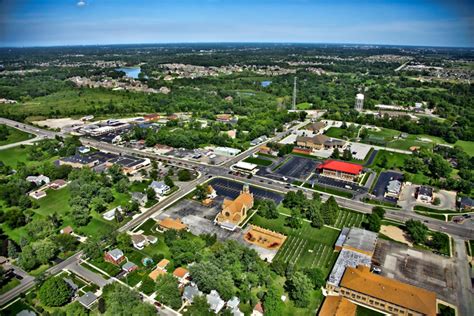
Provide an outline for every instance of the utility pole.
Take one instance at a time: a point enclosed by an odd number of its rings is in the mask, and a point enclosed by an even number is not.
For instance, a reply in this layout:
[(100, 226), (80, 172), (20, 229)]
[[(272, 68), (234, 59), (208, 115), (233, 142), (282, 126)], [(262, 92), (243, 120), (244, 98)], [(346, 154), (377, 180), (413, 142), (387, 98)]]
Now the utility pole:
[(297, 86), (296, 88), (297, 82), (297, 78), (295, 75), (294, 80), (293, 94), (292, 105), (292, 110), (296, 110), (296, 96)]

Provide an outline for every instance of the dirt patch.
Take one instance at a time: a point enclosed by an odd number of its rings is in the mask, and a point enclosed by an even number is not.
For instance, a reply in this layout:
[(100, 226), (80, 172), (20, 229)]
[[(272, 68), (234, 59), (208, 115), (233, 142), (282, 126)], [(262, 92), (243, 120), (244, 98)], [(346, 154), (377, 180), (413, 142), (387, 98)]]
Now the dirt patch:
[(382, 225), (380, 230), (380, 234), (381, 233), (396, 241), (406, 244), (411, 247), (414, 245), (406, 238), (405, 233), (403, 230), (395, 226), (388, 225)]
[(286, 236), (254, 225), (250, 225), (251, 229), (246, 232), (244, 238), (246, 241), (267, 249), (279, 249), (283, 244), (287, 237)]
[(85, 125), (84, 124), (84, 122), (80, 120), (77, 120), (69, 118), (62, 118), (58, 119), (48, 119), (40, 121), (37, 121), (31, 122), (41, 127), (45, 127), (55, 129), (57, 128), (62, 129), (66, 127), (77, 126)]

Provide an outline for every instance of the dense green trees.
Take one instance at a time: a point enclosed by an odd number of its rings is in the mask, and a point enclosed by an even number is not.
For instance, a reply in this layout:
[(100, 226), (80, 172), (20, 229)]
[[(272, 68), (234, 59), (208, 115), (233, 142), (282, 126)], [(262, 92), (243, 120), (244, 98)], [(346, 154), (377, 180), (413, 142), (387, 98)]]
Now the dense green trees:
[(182, 303), (180, 290), (178, 288), (179, 283), (177, 279), (173, 275), (169, 274), (164, 274), (166, 275), (159, 276), (156, 282), (156, 300), (164, 304), (169, 306), (174, 309), (179, 309)]
[(428, 230), (428, 228), (422, 222), (415, 220), (411, 219), (407, 221), (406, 220), (405, 225), (410, 236), (415, 243), (420, 244), (424, 244), (427, 238)]
[(209, 305), (205, 296), (201, 295), (194, 298), (193, 301), (192, 305), (188, 307), (186, 312), (184, 312), (184, 315), (189, 316), (212, 316), (215, 314), (214, 313), (210, 311), (210, 305)]
[(42, 303), (47, 306), (61, 306), (66, 304), (71, 298), (73, 294), (73, 289), (60, 277), (51, 277), (43, 283), (38, 292), (38, 296)]
[(274, 219), (278, 217), (279, 215), (276, 203), (272, 200), (265, 200), (267, 199), (260, 201), (258, 205), (258, 211), (260, 215), (266, 218), (270, 219)]
[(284, 306), (283, 302), (281, 300), (281, 292), (277, 287), (273, 286), (270, 286), (266, 292), (263, 297), (263, 305), (265, 313), (265, 315), (273, 316), (277, 316), (282, 315), (283, 310)]
[(287, 279), (285, 284), (285, 288), (288, 293), (290, 297), (294, 302), (295, 306), (304, 307), (308, 305), (310, 301), (311, 292), (313, 285), (311, 281), (304, 273), (298, 271), (291, 274)]
[(138, 315), (149, 316), (156, 315), (156, 308), (150, 304), (142, 302), (139, 293), (117, 282), (115, 282), (104, 287), (103, 292), (104, 292), (103, 296), (105, 300), (106, 310), (106, 315), (120, 315), (127, 316)]

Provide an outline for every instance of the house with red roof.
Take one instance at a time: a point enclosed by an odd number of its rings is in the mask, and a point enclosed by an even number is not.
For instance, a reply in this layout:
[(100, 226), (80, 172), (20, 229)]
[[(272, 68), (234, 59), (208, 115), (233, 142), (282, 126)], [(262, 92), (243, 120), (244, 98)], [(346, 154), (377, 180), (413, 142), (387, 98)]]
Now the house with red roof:
[(317, 169), (321, 175), (328, 177), (334, 178), (347, 181), (354, 181), (362, 173), (363, 169), (363, 165), (334, 160), (327, 160), (317, 166)]

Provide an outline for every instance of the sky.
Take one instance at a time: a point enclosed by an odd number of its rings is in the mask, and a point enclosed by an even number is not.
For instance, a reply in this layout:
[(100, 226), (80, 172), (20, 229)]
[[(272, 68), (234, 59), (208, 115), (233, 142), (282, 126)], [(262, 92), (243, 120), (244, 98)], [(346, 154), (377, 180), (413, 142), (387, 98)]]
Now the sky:
[(375, 44), (468, 47), (474, 47), (474, 1), (462, 0), (401, 0), (397, 1), (373, 0), (174, 0), (0, 0), (0, 46), (45, 46), (150, 43), (217, 42), (287, 42)]

